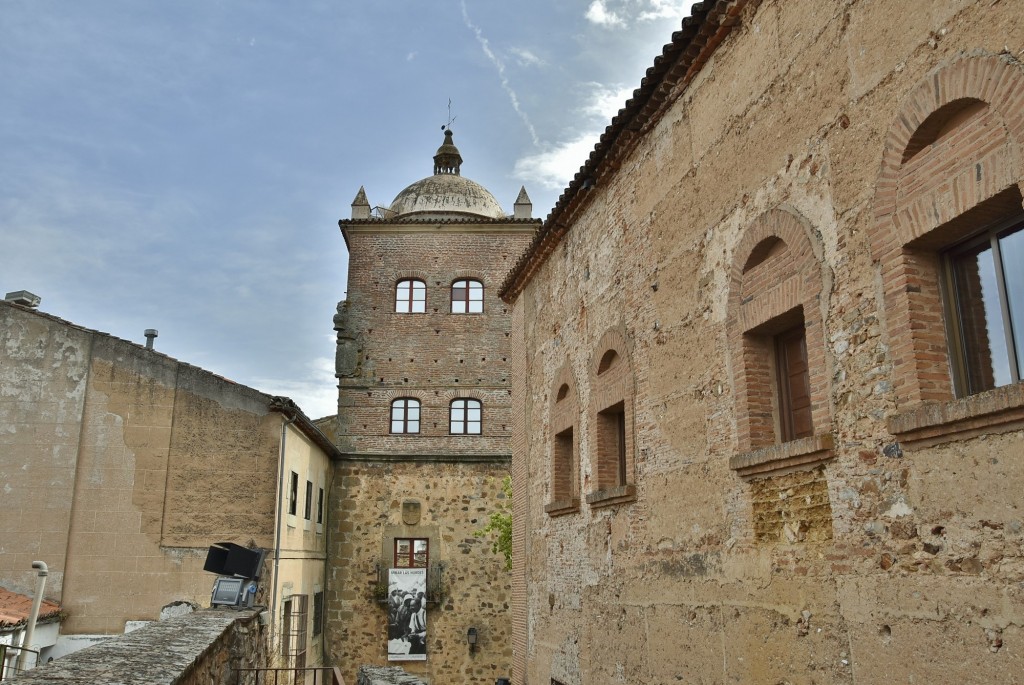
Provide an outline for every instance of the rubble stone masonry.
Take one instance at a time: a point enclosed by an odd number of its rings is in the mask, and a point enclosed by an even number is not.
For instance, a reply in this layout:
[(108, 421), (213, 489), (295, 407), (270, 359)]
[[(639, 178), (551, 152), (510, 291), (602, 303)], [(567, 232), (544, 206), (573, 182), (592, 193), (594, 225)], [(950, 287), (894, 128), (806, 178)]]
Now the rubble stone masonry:
[[(1024, 174), (1024, 4), (1017, 0), (892, 2), (791, 0), (703, 3), (707, 31), (644, 86), (662, 105), (629, 109), (619, 116), (621, 144), (593, 169), (594, 186), (567, 194), (566, 208), (506, 284), (513, 315), (513, 466), (515, 490), (514, 683), (860, 683), (903, 682), (1024, 683), (1024, 393), (1018, 383), (970, 396), (956, 390), (943, 291), (943, 251), (987, 225), (1021, 217)], [(608, 331), (620, 331), (631, 371), (630, 495), (614, 502), (587, 497), (604, 485), (595, 432), (605, 400), (593, 369)], [(811, 434), (787, 442), (780, 439), (780, 393), (772, 336), (802, 323), (806, 336)], [(554, 436), (570, 424), (576, 444), (570, 485), (552, 469), (567, 462)], [(575, 422), (562, 414), (552, 394), (569, 384), (579, 409)]]

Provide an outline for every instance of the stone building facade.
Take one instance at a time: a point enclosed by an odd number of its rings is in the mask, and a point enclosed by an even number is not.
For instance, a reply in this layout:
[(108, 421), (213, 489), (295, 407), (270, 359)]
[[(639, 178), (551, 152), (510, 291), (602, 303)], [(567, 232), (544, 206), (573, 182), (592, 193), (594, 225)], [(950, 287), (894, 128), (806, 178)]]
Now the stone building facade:
[[(490, 540), (473, 535), (504, 502), (500, 481), (510, 470), (510, 362), (511, 308), (497, 297), (498, 287), (536, 232), (529, 199), (522, 190), (509, 217), (487, 189), (461, 175), (462, 158), (449, 130), (434, 159), (434, 174), (405, 188), (388, 207), (372, 209), (361, 188), (352, 206), (352, 218), (339, 222), (349, 253), (347, 300), (340, 303), (334, 326), (338, 332), (339, 413), (332, 431), (343, 456), (334, 473), (339, 495), (333, 499), (328, 612), (328, 650), (333, 664), (354, 681), (359, 666), (387, 664), (388, 614), (385, 598), (389, 568), (405, 566), (422, 564), (428, 569), (426, 661), (401, 662), (404, 669), (435, 682), (488, 683), (509, 674), (511, 661), (510, 576), (501, 557), (492, 553)], [(479, 642), (471, 648), (466, 634), (475, 627)]]
[(607, 131), (505, 283), (501, 295), (513, 309), (514, 683), (727, 683), (1024, 682), (1024, 386), (1020, 383), (1024, 348), (1024, 84), (1022, 3), (934, 0), (918, 3), (715, 0), (697, 5)]
[[(202, 569), (210, 546), (223, 541), (269, 549), (257, 602), (269, 606), (270, 635), (276, 656), (289, 657), (293, 647), (282, 648), (284, 607), (299, 596), (308, 596), (304, 626), (292, 621), (288, 633), (308, 635), (309, 664), (320, 663), (313, 607), (315, 591), (323, 587), (326, 562), (326, 539), (315, 499), (323, 487), (325, 501), (330, 493), (330, 463), (339, 453), (289, 399), (269, 396), (153, 350), (8, 301), (0, 301), (0, 560), (0, 586), (23, 593), (34, 592), (33, 560), (43, 560), (50, 567), (45, 596), (58, 601), (66, 614), (54, 656), (89, 645), (91, 639), (125, 632), (127, 623), (158, 620), (165, 605), (185, 601), (208, 607), (214, 576)], [(281, 477), (296, 472), (298, 485), (293, 495), (285, 489)]]

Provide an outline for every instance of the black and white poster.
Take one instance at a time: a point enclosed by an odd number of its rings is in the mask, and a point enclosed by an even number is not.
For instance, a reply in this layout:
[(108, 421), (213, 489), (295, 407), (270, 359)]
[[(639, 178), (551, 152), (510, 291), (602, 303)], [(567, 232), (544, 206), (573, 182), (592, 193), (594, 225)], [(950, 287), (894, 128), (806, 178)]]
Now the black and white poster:
[(396, 568), (389, 570), (388, 597), (388, 661), (426, 660), (427, 623), (426, 618), (426, 568)]

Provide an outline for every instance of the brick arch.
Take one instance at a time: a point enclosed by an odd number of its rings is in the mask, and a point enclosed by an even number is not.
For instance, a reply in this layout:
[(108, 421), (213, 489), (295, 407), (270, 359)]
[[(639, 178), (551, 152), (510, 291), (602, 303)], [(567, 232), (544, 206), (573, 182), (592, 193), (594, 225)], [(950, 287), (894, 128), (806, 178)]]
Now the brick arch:
[[(964, 58), (933, 70), (907, 94), (887, 134), (875, 191), (873, 221), (869, 231), (871, 253), (882, 274), (884, 312), (893, 366), (892, 379), (897, 401), (904, 405), (950, 400), (954, 393), (946, 334), (941, 322), (935, 323), (936, 313), (944, 310), (941, 294), (941, 251), (985, 226), (1021, 213), (1021, 184), (1024, 174), (1020, 151), (1024, 138), (1024, 68), (1013, 59), (999, 54)], [(952, 133), (937, 138), (938, 128), (969, 106), (974, 113), (957, 123)]]
[[(936, 69), (907, 94), (885, 138), (884, 150), (875, 190), (875, 221), (871, 231), (872, 257), (879, 262), (891, 251), (909, 243), (1012, 185), (1019, 183), (1022, 176), (1021, 145), (1024, 140), (1024, 104), (1020, 101), (1024, 88), (1024, 70), (1019, 63), (1006, 56), (987, 55), (965, 58)], [(906, 159), (908, 148), (932, 116), (954, 106), (959, 102), (982, 102), (990, 106), (986, 124), (1000, 126), (1006, 145), (980, 159), (968, 159), (964, 168), (981, 163), (983, 168), (973, 170), (982, 175), (982, 183), (964, 184), (962, 193), (947, 193), (938, 204), (921, 213), (924, 203), (916, 203), (899, 190), (917, 178), (908, 179), (906, 166), (917, 160), (921, 167), (920, 154)]]
[(625, 338), (619, 328), (613, 328), (608, 330), (603, 334), (596, 347), (595, 352), (592, 358), (590, 367), (591, 379), (598, 377), (598, 368), (602, 359), (607, 352), (614, 350), (620, 357), (627, 368), (631, 368), (629, 353)]
[(448, 279), (448, 284), (449, 288), (454, 282), (461, 280), (474, 280), (486, 285), (483, 273), (473, 270), (459, 270), (452, 272)]
[(802, 324), (805, 336), (811, 395), (811, 417), (816, 435), (829, 432), (831, 423), (824, 329), (820, 304), (825, 282), (815, 238), (809, 222), (794, 210), (780, 206), (762, 214), (747, 227), (733, 255), (731, 267), (727, 326), (729, 353), (734, 375), (738, 441), (740, 452), (780, 442), (777, 385), (771, 373), (774, 356), (774, 335)]
[(418, 280), (423, 282), (429, 289), (431, 285), (429, 277), (425, 272), (404, 270), (396, 274), (393, 280), (392, 288), (396, 287), (399, 282), (406, 280)]

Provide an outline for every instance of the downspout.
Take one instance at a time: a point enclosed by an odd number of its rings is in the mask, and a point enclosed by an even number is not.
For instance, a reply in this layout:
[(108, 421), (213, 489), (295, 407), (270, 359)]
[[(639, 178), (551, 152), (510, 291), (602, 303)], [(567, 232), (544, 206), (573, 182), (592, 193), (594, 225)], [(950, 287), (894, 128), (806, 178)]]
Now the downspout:
[(285, 462), (285, 451), (287, 428), (297, 420), (297, 415), (282, 423), (279, 457), (279, 474), (278, 481), (279, 487), (275, 538), (273, 583), (271, 609), (271, 637), (270, 644), (272, 650), (275, 643), (277, 625), (276, 620), (276, 613), (278, 598), (279, 565), (281, 546), (281, 529), (283, 517), (284, 495), (284, 484), (283, 477)]
[(324, 562), (324, 580), (322, 590), (324, 594), (322, 623), (321, 654), (321, 664), (326, 664), (328, 651), (327, 647), (326, 622), (323, 617), (326, 616), (326, 605), (327, 601), (330, 566), (331, 534), (330, 519), (330, 505), (334, 479), (334, 464), (331, 462), (330, 475), (327, 486), (324, 519), (324, 543), (325, 547)]
[[(37, 570), (37, 577), (36, 590), (21, 647), (21, 651), (19, 656), (17, 670), (20, 673), (25, 671), (29, 652), (34, 635), (34, 631), (41, 605), (48, 570), (47, 563), (40, 561), (32, 561), (32, 568)], [(38, 655), (35, 664), (38, 665)]]

